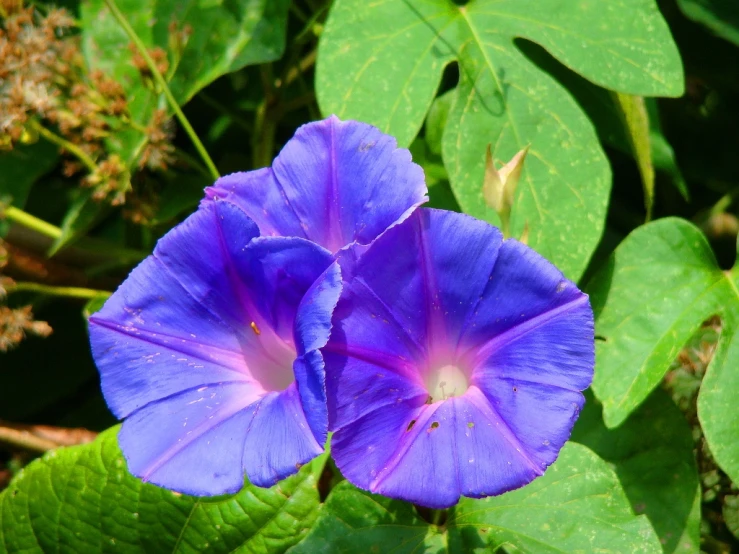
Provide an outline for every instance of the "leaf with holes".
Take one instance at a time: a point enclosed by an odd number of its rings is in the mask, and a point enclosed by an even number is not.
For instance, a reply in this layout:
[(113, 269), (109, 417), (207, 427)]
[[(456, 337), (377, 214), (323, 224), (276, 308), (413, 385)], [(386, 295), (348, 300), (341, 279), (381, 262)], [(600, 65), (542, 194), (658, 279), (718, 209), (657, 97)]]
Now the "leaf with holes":
[(698, 412), (705, 436), (717, 462), (736, 483), (739, 479), (739, 413), (734, 408), (739, 392), (739, 341), (735, 339), (739, 324), (739, 296), (737, 267), (727, 273), (719, 268), (705, 236), (691, 223), (677, 218), (665, 218), (640, 227), (624, 240), (605, 265), (592, 279), (587, 288), (596, 317), (596, 334), (602, 337), (596, 348), (596, 369), (593, 390), (603, 404), (605, 424), (611, 427), (619, 426), (659, 383), (685, 343), (705, 319), (717, 313), (722, 318), (722, 330), (716, 352), (707, 370), (698, 398)]
[(335, 554), (356, 552), (441, 553), (492, 552), (503, 546), (515, 551), (545, 553), (564, 552), (660, 553), (660, 544), (646, 517), (634, 515), (616, 476), (606, 463), (585, 447), (570, 442), (562, 450), (559, 458), (544, 475), (521, 489), (500, 496), (477, 500), (466, 498), (449, 511), (444, 527), (426, 524), (408, 504), (373, 495), (344, 482), (333, 489), (315, 526), (303, 542), (291, 550), (291, 554), (319, 552)]
[(316, 86), (322, 111), (366, 121), (397, 137), (400, 143), (408, 146), (420, 128), (437, 91), (444, 67), (456, 60), (459, 64), (460, 79), (443, 134), (442, 152), (454, 191), (464, 211), (497, 224), (497, 214), (485, 204), (481, 193), (486, 147), (492, 143), (494, 158), (505, 162), (526, 145), (531, 145), (512, 218), (512, 234), (518, 237), (528, 223), (529, 244), (560, 267), (570, 279), (579, 278), (601, 236), (610, 186), (609, 168), (588, 117), (561, 85), (526, 57), (514, 40), (525, 39), (542, 45), (559, 61), (600, 86), (628, 94), (679, 96), (683, 89), (682, 67), (677, 49), (653, 0), (622, 0), (607, 2), (596, 0), (473, 0), (460, 6), (449, 0), (414, 0), (368, 3), (363, 0), (337, 0), (333, 6), (319, 45)]
[(80, 552), (109, 551), (157, 554), (163, 552), (233, 552), (272, 553), (285, 551), (305, 535), (315, 519), (319, 505), (317, 481), (326, 459), (324, 455), (269, 490), (247, 485), (237, 495), (212, 498), (194, 498), (144, 483), (128, 474), (117, 444), (115, 427), (105, 432), (93, 443), (50, 452), (21, 471), (0, 496), (0, 550), (7, 552)]

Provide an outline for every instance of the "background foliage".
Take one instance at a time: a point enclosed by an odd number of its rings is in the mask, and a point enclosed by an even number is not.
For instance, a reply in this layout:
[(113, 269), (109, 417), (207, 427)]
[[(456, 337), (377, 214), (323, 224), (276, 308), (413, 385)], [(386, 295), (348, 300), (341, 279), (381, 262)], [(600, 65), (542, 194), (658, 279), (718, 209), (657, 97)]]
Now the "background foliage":
[[(101, 551), (152, 552), (478, 552), (739, 552), (739, 327), (739, 276), (733, 267), (736, 259), (739, 131), (739, 9), (722, 0), (381, 0), (232, 0), (224, 1), (66, 0), (56, 3), (1, 0), (0, 9), (0, 479), (0, 551), (56, 552)], [(447, 513), (437, 513), (362, 492), (345, 481), (325, 455), (270, 490), (250, 486), (230, 498), (197, 499), (144, 484), (127, 473), (89, 354), (85, 321), (165, 232), (191, 212), (216, 175), (266, 166), (300, 124), (331, 114), (370, 122), (398, 139), (425, 170), (432, 206), (465, 212), (499, 225), (499, 217), (481, 194), (488, 144), (498, 167), (527, 145), (529, 149), (511, 217), (511, 232), (550, 259), (590, 294), (596, 317), (597, 363), (595, 380), (571, 440), (545, 475), (523, 489), (485, 500), (464, 499)]]

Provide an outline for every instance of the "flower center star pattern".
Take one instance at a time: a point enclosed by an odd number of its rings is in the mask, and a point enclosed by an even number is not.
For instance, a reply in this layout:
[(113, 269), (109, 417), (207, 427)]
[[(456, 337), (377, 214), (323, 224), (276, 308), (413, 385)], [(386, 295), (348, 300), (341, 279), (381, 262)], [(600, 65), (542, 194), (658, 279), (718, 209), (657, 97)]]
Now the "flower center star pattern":
[(568, 436), (584, 402), (582, 392), (592, 381), (594, 361), (593, 317), (587, 296), (541, 256), (515, 240), (503, 241), (499, 230), (466, 215), (420, 208), (409, 219), (382, 235), (360, 259), (352, 278), (345, 284), (334, 314), (332, 334), (323, 351), (326, 367), (330, 427), (334, 432), (331, 452), (344, 477), (363, 489), (433, 508), (454, 506), (460, 496), (481, 497), (500, 494), (527, 484), (553, 463)]

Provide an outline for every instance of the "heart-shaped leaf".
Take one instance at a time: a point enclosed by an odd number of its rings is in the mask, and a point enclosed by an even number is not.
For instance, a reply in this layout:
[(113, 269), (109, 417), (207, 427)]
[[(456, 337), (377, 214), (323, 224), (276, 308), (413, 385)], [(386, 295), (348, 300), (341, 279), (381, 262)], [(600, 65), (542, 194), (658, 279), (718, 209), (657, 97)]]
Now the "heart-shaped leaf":
[(603, 403), (605, 423), (610, 427), (619, 426), (661, 380), (683, 346), (703, 321), (716, 314), (722, 318), (722, 330), (717, 349), (706, 372), (698, 398), (699, 417), (706, 438), (717, 462), (736, 483), (739, 479), (739, 412), (734, 409), (739, 392), (739, 341), (735, 338), (739, 323), (739, 296), (737, 268), (727, 273), (719, 268), (705, 236), (692, 223), (676, 218), (666, 218), (638, 228), (623, 241), (606, 264), (593, 278), (587, 287), (596, 317), (596, 333), (601, 337), (596, 346), (596, 369), (592, 390)]

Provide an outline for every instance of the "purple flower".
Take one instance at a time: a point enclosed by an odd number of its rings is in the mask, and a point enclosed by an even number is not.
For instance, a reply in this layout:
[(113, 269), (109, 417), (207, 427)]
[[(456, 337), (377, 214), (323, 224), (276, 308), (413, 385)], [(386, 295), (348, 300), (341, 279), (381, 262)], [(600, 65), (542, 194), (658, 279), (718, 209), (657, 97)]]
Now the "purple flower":
[(323, 451), (328, 425), (322, 355), (319, 350), (328, 340), (331, 316), (341, 288), (341, 275), (334, 255), (352, 249), (347, 263), (387, 228), (406, 218), (419, 204), (427, 200), (423, 172), (391, 138), (370, 125), (333, 118), (302, 126), (275, 160), (272, 168), (225, 176), (209, 188), (198, 212), (165, 236), (155, 249), (90, 321), (92, 351), (101, 374), (103, 393), (114, 415), (125, 420), (118, 438), (132, 473), (156, 484), (192, 494), (211, 495), (237, 491), (243, 484), (244, 472), (255, 485), (271, 486)]
[(346, 478), (363, 489), (437, 509), (454, 505), (460, 496), (479, 497), (495, 495), (523, 486), (544, 472), (569, 436), (584, 401), (581, 391), (589, 386), (594, 370), (593, 316), (588, 299), (550, 263), (529, 248), (513, 240), (503, 241), (499, 230), (465, 215), (419, 208), (408, 220), (383, 234), (359, 261), (353, 276), (345, 285), (334, 314), (333, 331), (324, 351), (333, 458)]
[(208, 199), (226, 199), (242, 208), (258, 225), (261, 235), (302, 237), (315, 242), (334, 253), (354, 243), (366, 245), (391, 226), (407, 217), (418, 206), (428, 200), (422, 168), (412, 162), (409, 150), (397, 148), (396, 139), (367, 124), (354, 121), (340, 121), (335, 115), (327, 119), (301, 126), (274, 161), (272, 167), (225, 176), (205, 190)]
[(331, 252), (303, 238), (259, 237), (256, 224), (229, 201), (209, 202), (160, 240), (152, 256), (143, 261), (90, 321), (91, 348), (100, 372), (104, 396), (115, 416), (125, 419), (118, 438), (132, 474), (162, 486), (191, 494), (210, 495), (235, 492), (243, 486), (244, 472), (255, 485), (271, 486), (323, 451), (327, 430), (323, 360), (319, 350), (328, 338), (331, 314), (340, 293), (341, 276)]

